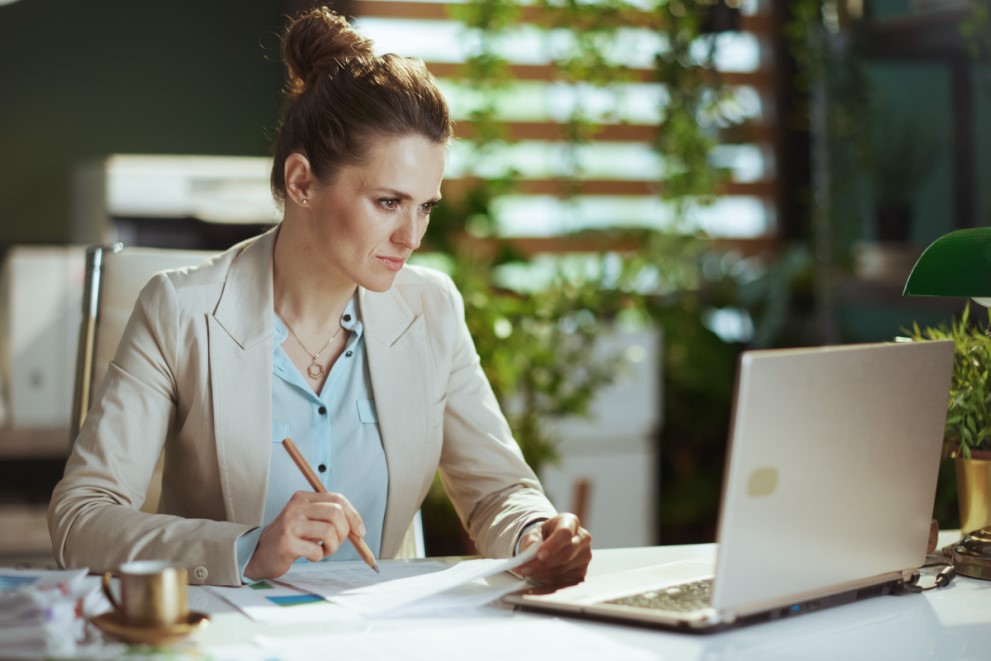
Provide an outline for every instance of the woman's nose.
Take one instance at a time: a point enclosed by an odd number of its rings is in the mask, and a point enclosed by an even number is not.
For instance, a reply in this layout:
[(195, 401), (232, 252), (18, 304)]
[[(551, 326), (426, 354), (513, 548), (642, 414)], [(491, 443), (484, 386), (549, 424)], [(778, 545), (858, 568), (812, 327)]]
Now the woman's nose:
[(420, 246), (423, 233), (421, 230), (424, 221), (418, 217), (417, 211), (413, 209), (403, 220), (393, 237), (396, 242), (412, 250), (417, 250)]

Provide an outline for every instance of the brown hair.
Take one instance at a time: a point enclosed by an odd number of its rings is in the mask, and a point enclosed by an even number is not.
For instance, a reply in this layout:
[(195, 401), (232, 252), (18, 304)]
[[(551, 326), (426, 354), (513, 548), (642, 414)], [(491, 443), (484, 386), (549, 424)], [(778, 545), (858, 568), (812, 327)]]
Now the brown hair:
[(305, 154), (318, 181), (330, 181), (341, 166), (362, 163), (370, 137), (419, 135), (438, 143), (446, 143), (453, 133), (447, 105), (433, 77), (420, 60), (389, 54), (377, 57), (372, 53), (372, 42), (355, 31), (344, 18), (326, 8), (315, 8), (301, 13), (290, 21), (282, 39), (282, 51), (287, 73), (283, 114), (274, 145), (274, 160), (271, 178), (272, 193), (279, 202), (285, 202), (284, 163), (293, 152)]

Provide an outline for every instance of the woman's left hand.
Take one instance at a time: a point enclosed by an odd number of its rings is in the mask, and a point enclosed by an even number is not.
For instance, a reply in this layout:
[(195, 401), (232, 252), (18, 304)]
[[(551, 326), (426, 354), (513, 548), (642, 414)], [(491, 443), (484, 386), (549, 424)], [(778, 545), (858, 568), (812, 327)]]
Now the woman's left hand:
[(579, 520), (574, 514), (562, 513), (544, 522), (525, 534), (520, 545), (520, 552), (535, 544), (540, 544), (536, 557), (517, 568), (514, 573), (541, 585), (560, 587), (577, 584), (583, 581), (592, 557), (590, 533), (581, 526)]

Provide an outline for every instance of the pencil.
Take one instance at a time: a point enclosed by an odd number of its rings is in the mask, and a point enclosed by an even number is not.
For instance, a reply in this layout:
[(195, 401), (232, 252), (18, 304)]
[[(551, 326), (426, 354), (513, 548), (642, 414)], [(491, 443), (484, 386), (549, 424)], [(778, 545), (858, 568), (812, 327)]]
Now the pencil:
[[(323, 484), (301, 454), (291, 439), (287, 437), (281, 443), (316, 493), (328, 493)], [(361, 536), (352, 530), (348, 538), (366, 564), (377, 573), (381, 573), (375, 557)]]

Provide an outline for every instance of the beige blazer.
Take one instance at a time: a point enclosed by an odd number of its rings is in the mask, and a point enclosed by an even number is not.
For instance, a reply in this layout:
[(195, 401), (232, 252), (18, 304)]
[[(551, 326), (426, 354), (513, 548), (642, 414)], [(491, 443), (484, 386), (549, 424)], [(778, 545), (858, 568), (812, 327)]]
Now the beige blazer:
[[(277, 229), (238, 245), (197, 268), (159, 273), (144, 288), (51, 500), (48, 522), (58, 565), (105, 570), (133, 558), (170, 559), (189, 568), (191, 583), (240, 584), (234, 544), (241, 535), (262, 523), (270, 456), (273, 331), (272, 258)], [(406, 266), (388, 293), (358, 292), (368, 363), (390, 479), (380, 555), (393, 558), (437, 471), (467, 530), (483, 553), (493, 557), (509, 556), (518, 535), (528, 522), (556, 513), (524, 460), (482, 370), (464, 318), (463, 301), (450, 279), (434, 270)], [(162, 449), (166, 452), (159, 514), (139, 512)]]

